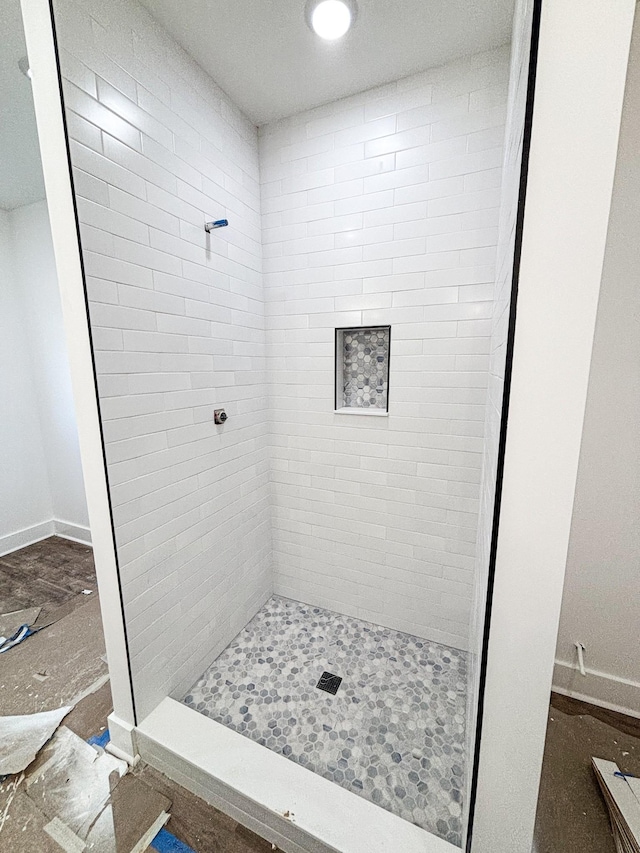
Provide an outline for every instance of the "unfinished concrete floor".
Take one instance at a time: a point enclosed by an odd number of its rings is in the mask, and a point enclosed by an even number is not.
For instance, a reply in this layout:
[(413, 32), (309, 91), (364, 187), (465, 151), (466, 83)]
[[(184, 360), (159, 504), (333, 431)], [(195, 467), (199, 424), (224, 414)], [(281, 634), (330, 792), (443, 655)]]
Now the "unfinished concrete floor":
[(553, 693), (550, 708), (536, 823), (533, 853), (617, 853), (610, 825), (608, 812), (591, 766), (592, 756), (615, 761), (623, 772), (640, 775), (640, 721)]
[[(50, 625), (2, 655), (0, 671), (0, 712), (2, 716), (29, 714), (73, 704), (56, 736), (24, 773), (6, 777), (0, 785), (0, 849), (23, 853), (59, 853), (63, 848), (43, 830), (59, 812), (64, 815), (65, 799), (50, 798), (38, 775), (56, 739), (63, 743), (78, 738), (83, 742), (104, 732), (112, 706), (92, 552), (87, 546), (54, 537), (0, 558), (0, 613), (31, 607), (42, 607), (37, 623)], [(160, 803), (170, 803), (167, 830), (197, 853), (261, 853), (273, 850), (271, 844), (252, 833), (142, 762), (127, 777), (127, 786)], [(132, 792), (116, 797), (122, 779), (112, 793), (113, 838), (103, 835), (90, 847), (96, 853), (126, 853), (122, 839), (127, 839), (129, 826), (139, 822), (141, 816), (126, 807)]]
[(92, 551), (90, 547), (56, 537), (52, 537), (0, 558), (0, 613), (31, 607), (42, 608), (34, 626), (49, 625), (1, 656), (0, 673), (0, 706), (2, 715), (29, 714), (75, 704), (85, 695), (102, 686), (108, 679), (108, 672)]
[(67, 602), (74, 600), (86, 589), (95, 593), (97, 589), (92, 549), (85, 545), (54, 536), (0, 557), (0, 614), (35, 606), (42, 607), (41, 619), (45, 617)]

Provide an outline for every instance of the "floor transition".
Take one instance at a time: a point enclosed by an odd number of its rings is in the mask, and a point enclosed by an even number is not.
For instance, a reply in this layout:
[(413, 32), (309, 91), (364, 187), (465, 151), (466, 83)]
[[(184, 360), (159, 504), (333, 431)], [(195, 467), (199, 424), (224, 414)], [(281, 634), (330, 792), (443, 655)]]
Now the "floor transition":
[(184, 701), (188, 706), (402, 817), (460, 846), (462, 837), (462, 795), (464, 770), (466, 677), (466, 655), (458, 650), (280, 597), (273, 597), (192, 687)]

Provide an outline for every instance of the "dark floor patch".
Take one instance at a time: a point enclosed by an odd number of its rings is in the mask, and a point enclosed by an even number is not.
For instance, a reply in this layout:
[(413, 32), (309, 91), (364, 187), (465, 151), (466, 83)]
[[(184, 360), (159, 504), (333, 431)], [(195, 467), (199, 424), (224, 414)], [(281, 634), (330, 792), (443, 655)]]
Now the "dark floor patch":
[[(3, 794), (8, 794), (3, 809), (0, 844), (3, 850), (19, 852), (40, 853), (61, 853), (62, 847), (44, 831), (44, 827), (49, 823), (49, 819), (41, 812), (22, 788), (15, 791), (5, 792), (0, 785), (0, 799), (3, 799)], [(14, 783), (11, 781), (3, 784), (8, 788)]]
[[(50, 710), (74, 703), (85, 693), (100, 686), (108, 678), (108, 669), (102, 658), (105, 653), (99, 598), (94, 594), (70, 614), (49, 627), (39, 631), (2, 656), (2, 714), (17, 715)], [(95, 732), (89, 730), (87, 737)]]
[[(105, 650), (92, 549), (87, 546), (57, 537), (51, 537), (0, 558), (0, 613), (15, 609), (11, 604), (19, 601), (21, 606), (42, 608), (33, 626), (42, 629), (2, 656), (2, 714), (16, 715), (54, 709), (71, 702), (107, 677), (108, 669), (102, 658)], [(110, 711), (110, 696), (108, 687), (93, 698), (94, 717), (104, 718), (104, 711)], [(96, 731), (79, 719), (80, 737), (88, 737)], [(91, 590), (91, 595), (84, 595), (83, 590)]]
[(629, 716), (622, 713), (604, 708), (557, 693), (552, 691), (551, 698), (551, 707), (571, 716), (580, 715), (587, 715), (599, 720), (626, 734), (640, 739), (640, 719)]
[(83, 590), (90, 589), (95, 594), (97, 587), (92, 548), (54, 536), (0, 557), (0, 613), (5, 613), (29, 607), (42, 606), (41, 621), (57, 608), (82, 594)]
[(533, 848), (532, 853), (617, 853), (607, 810), (591, 766), (592, 756), (615, 761), (622, 771), (636, 775), (640, 774), (640, 739), (630, 736), (591, 716), (570, 716), (552, 707), (549, 716)]
[(79, 702), (65, 719), (65, 725), (72, 731), (84, 740), (88, 740), (93, 736), (106, 731), (107, 719), (113, 710), (110, 683), (108, 680), (104, 685), (94, 692), (88, 695)]
[(336, 695), (342, 681), (341, 677), (325, 671), (322, 674), (316, 686), (317, 688), (333, 695)]
[(218, 851), (226, 853), (272, 853), (272, 845), (201, 799), (148, 765), (141, 763), (132, 771), (155, 790), (161, 792), (172, 801), (171, 814), (166, 829), (188, 846), (199, 853)]

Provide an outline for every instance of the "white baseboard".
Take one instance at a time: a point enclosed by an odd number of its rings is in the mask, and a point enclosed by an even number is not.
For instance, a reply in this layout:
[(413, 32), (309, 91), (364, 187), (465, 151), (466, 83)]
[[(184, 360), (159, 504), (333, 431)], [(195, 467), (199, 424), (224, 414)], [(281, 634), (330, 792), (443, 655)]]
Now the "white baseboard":
[(53, 520), (49, 520), (0, 537), (0, 556), (3, 556), (52, 536), (55, 532)]
[(0, 536), (0, 557), (41, 541), (54, 535), (90, 546), (91, 546), (91, 533), (88, 527), (57, 519), (51, 519), (15, 532)]
[(108, 717), (108, 726), (111, 746), (115, 748), (114, 754), (126, 761), (130, 766), (134, 766), (137, 762), (138, 758), (138, 751), (136, 741), (136, 735), (134, 727), (122, 719), (112, 712)]
[(91, 531), (89, 527), (57, 519), (54, 519), (53, 523), (56, 537), (57, 536), (92, 547)]
[(586, 669), (586, 676), (581, 675), (575, 664), (564, 661), (555, 660), (552, 690), (558, 693), (640, 719), (640, 683), (614, 676), (594, 670)]

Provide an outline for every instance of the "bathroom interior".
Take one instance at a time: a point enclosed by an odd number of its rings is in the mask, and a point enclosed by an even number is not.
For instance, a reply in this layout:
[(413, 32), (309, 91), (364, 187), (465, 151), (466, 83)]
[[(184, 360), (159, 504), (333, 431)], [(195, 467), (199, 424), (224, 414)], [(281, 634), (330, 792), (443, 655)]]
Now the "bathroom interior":
[[(0, 252), (3, 395), (0, 520), (0, 583), (9, 565), (14, 592), (24, 580), (13, 554), (27, 556), (31, 594), (39, 539), (82, 551), (90, 600), (72, 613), (93, 612), (85, 656), (101, 671), (101, 699), (88, 696), (118, 755), (139, 773), (153, 768), (203, 801), (202, 821), (236, 848), (312, 853), (519, 851), (601, 853), (616, 848), (608, 812), (591, 768), (593, 754), (615, 758), (623, 774), (639, 775), (637, 657), (625, 631), (637, 614), (638, 413), (636, 249), (640, 43), (630, 0), (602, 12), (599, 0), (564, 5), (530, 0), (390, 0), (190, 0), (179, 7), (165, 0), (20, 0), (3, 6)], [(83, 638), (60, 620), (71, 696)], [(31, 704), (56, 682), (47, 671), (47, 689), (16, 679)], [(14, 673), (37, 646), (33, 639), (7, 658)]]
[[(446, 4), (425, 17), (423, 2), (300, 3), (174, 3), (162, 0), (54, 0), (53, 5), (136, 716), (143, 721), (167, 697), (456, 847), (463, 844), (475, 727), (517, 208), (524, 130), (533, 4), (509, 0)], [(351, 25), (339, 38), (322, 28)]]

